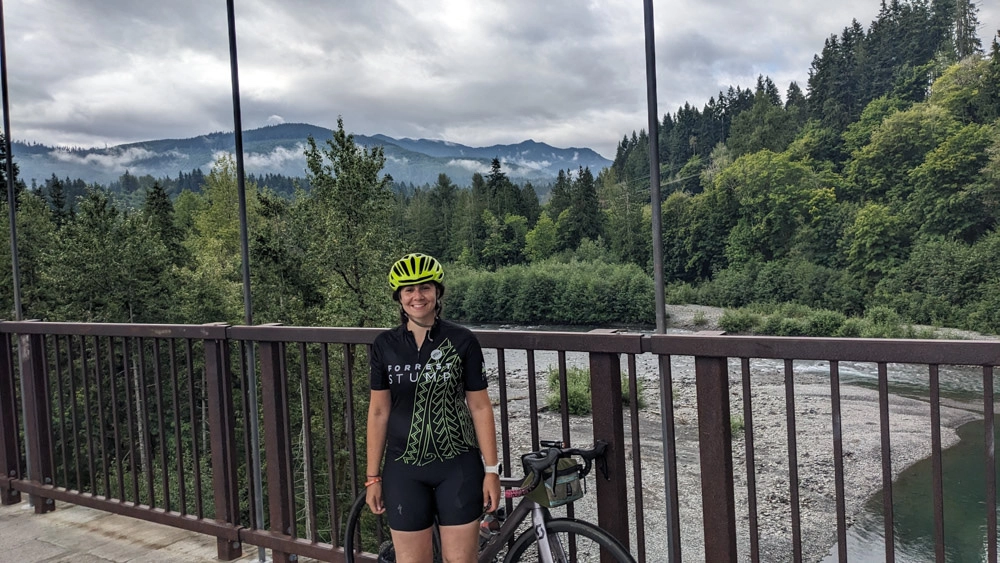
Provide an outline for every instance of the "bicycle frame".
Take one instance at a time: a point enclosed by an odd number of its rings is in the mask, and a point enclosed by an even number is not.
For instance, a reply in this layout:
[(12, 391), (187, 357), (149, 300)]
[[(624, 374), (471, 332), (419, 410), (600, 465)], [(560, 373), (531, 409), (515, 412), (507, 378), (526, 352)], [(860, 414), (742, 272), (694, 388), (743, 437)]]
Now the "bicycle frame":
[[(530, 514), (535, 533), (544, 537), (546, 533), (544, 523), (550, 516), (548, 510), (529, 499), (523, 497), (506, 518), (500, 528), (481, 549), (479, 555), (479, 561), (492, 561), (503, 549), (507, 543), (515, 539), (520, 525)], [(551, 553), (548, 558), (551, 562)]]

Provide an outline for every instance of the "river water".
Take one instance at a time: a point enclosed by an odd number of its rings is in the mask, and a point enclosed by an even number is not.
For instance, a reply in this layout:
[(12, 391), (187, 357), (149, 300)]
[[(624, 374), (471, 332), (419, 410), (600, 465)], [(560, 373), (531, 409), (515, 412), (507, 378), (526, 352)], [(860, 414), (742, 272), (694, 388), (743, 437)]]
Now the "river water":
[[(979, 420), (958, 428), (959, 443), (943, 451), (945, 541), (947, 561), (961, 562), (985, 560), (986, 520), (984, 499), (985, 477), (983, 422)], [(934, 560), (934, 517), (931, 486), (932, 466), (929, 457), (914, 464), (901, 473), (893, 485), (894, 543), (896, 561), (903, 563), (921, 563)], [(851, 562), (870, 563), (885, 561), (884, 521), (881, 491), (868, 500), (862, 513), (857, 516), (847, 535), (848, 558)], [(981, 368), (941, 366), (939, 377), (941, 400), (978, 404), (982, 403), (983, 377)], [(926, 401), (929, 395), (929, 379), (927, 366), (890, 364), (888, 368), (890, 393)], [(877, 373), (875, 364), (840, 362), (841, 384), (877, 389)], [(587, 329), (575, 327), (476, 325), (469, 328), (485, 329), (582, 331)], [(795, 372), (825, 376), (829, 374), (828, 362), (796, 361)], [(673, 374), (675, 380), (693, 380), (693, 366), (674, 365)], [(655, 370), (655, 358), (638, 357), (640, 378), (644, 371)], [(838, 547), (834, 545), (822, 562), (838, 561)], [(517, 355), (506, 355), (508, 369), (520, 367)], [(541, 353), (538, 368), (544, 369), (548, 354)], [(769, 364), (771, 360), (757, 360), (754, 365)], [(773, 369), (781, 369), (782, 362), (774, 361)], [(670, 329), (668, 333), (686, 333), (690, 331)], [(1000, 441), (1000, 427), (993, 432)]]

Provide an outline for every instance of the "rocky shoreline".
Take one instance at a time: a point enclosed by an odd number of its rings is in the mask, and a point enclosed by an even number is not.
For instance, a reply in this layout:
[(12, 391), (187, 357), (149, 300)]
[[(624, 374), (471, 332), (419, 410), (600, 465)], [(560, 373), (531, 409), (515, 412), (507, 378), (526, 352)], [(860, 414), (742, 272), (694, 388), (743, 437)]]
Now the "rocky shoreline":
[[(795, 421), (802, 549), (804, 561), (822, 561), (836, 541), (836, 515), (831, 403), (828, 376), (795, 373)], [(793, 558), (784, 376), (779, 363), (752, 365), (752, 407), (757, 509), (761, 557), (765, 561), (781, 561)], [(866, 501), (882, 488), (878, 391), (853, 385), (841, 385), (841, 402), (846, 515), (849, 526)], [(704, 561), (696, 400), (692, 366), (672, 366), (682, 553), (684, 560)], [(657, 367), (655, 357), (637, 357), (638, 376), (642, 380), (646, 407), (640, 411), (641, 484), (647, 560), (658, 561), (667, 553), (665, 515), (662, 439)], [(890, 397), (892, 477), (930, 454), (929, 404), (925, 401), (894, 395)], [(529, 447), (530, 425), (527, 396), (527, 373), (517, 354), (507, 353), (510, 448), (515, 455)], [(739, 549), (742, 560), (750, 560), (745, 433), (734, 434), (733, 454)], [(722, 310), (706, 307), (671, 307), (669, 327), (684, 330), (715, 330)], [(959, 441), (955, 428), (981, 417), (981, 406), (951, 402), (941, 407), (942, 445), (945, 449)], [(730, 365), (730, 408), (734, 415), (743, 413), (742, 385), (738, 363)], [(544, 411), (538, 414), (542, 437), (559, 437), (562, 431), (558, 414)], [(586, 443), (592, 434), (589, 415), (571, 418), (571, 435)], [(625, 420), (630, 506), (634, 512), (633, 468), (629, 421)], [(585, 499), (577, 503), (577, 516), (597, 521)], [(540, 374), (553, 359), (536, 352), (537, 369)], [(537, 386), (540, 405), (546, 394), (544, 377), (539, 374)], [(568, 363), (585, 362), (585, 358), (567, 357)], [(488, 357), (488, 365), (497, 365)]]

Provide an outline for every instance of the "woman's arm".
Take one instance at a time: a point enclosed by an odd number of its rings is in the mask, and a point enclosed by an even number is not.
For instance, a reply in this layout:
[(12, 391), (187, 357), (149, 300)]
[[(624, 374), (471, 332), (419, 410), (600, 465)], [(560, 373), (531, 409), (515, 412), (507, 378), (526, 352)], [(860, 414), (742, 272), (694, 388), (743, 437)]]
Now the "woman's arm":
[[(494, 412), (488, 392), (486, 389), (477, 391), (466, 391), (466, 397), (472, 418), (480, 450), (486, 465), (496, 465), (498, 460)], [(484, 505), (489, 513), (498, 509), (500, 499), (500, 482), (499, 475), (487, 473), (483, 485), (483, 493)]]
[[(367, 458), (366, 481), (375, 476), (379, 476), (386, 440), (389, 413), (391, 406), (391, 392), (387, 390), (371, 390), (367, 424)], [(367, 487), (367, 504), (373, 513), (380, 514), (386, 511), (383, 502), (381, 483), (377, 482)]]

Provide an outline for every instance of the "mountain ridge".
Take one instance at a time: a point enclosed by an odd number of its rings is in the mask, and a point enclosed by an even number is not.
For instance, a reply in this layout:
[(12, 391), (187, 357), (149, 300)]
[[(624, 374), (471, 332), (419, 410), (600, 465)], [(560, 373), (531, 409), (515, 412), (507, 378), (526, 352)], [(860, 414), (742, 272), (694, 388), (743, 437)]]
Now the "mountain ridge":
[[(573, 170), (587, 166), (595, 175), (612, 162), (591, 149), (578, 147), (559, 148), (529, 139), (516, 144), (474, 147), (444, 140), (430, 139), (393, 138), (383, 134), (366, 135), (354, 134), (355, 143), (366, 147), (383, 146), (386, 162), (383, 171), (398, 182), (420, 185), (437, 183), (439, 173), (447, 174), (456, 185), (468, 187), (475, 172), (489, 173), (493, 157), (500, 159), (505, 173), (514, 181), (544, 185), (552, 182), (560, 170)], [(173, 178), (197, 168), (208, 174), (220, 153), (234, 151), (235, 141), (232, 132), (213, 132), (188, 138), (141, 141), (102, 148), (62, 148), (16, 141), (12, 143), (12, 153), (20, 171), (20, 177), (30, 184), (33, 180), (40, 184), (53, 175), (61, 179), (82, 179), (88, 183), (107, 184), (116, 181), (127, 171), (133, 175)], [(306, 166), (303, 151), (310, 135), (321, 145), (333, 137), (333, 130), (305, 123), (286, 123), (243, 131), (244, 169), (251, 174), (279, 174), (290, 177), (304, 177)]]

